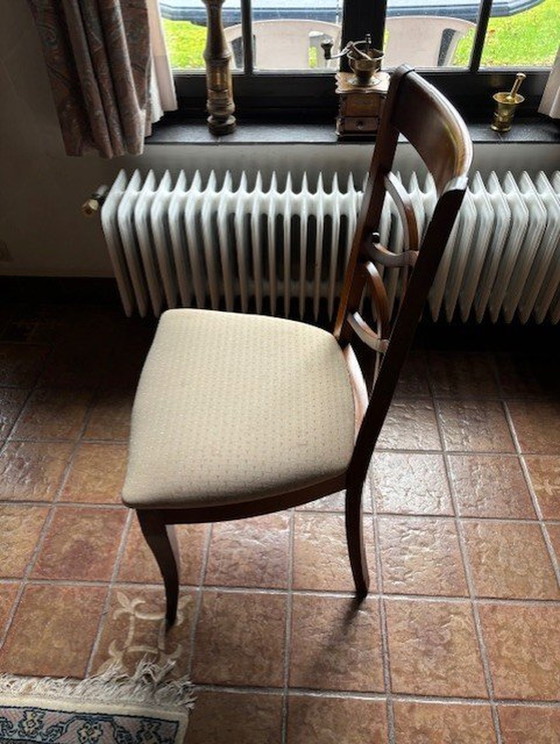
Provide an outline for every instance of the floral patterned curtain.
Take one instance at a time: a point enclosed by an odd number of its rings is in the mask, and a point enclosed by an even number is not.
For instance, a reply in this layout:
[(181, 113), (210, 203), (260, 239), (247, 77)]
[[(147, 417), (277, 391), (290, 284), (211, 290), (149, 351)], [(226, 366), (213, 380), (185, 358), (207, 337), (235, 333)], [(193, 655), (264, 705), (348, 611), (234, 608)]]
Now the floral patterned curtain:
[(140, 154), (153, 120), (150, 90), (154, 90), (152, 76), (154, 63), (152, 58), (147, 3), (154, 0), (28, 0), (40, 35), (67, 155), (81, 155), (94, 151), (107, 158), (128, 154)]

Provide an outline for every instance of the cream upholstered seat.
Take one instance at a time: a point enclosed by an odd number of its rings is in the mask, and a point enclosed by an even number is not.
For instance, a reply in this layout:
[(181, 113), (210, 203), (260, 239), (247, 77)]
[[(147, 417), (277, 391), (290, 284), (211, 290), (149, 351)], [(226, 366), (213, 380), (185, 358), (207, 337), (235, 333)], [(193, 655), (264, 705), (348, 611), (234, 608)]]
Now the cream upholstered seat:
[(248, 501), (308, 486), (344, 472), (353, 452), (355, 415), (352, 390), (342, 350), (333, 335), (310, 325), (284, 319), (200, 310), (170, 310), (163, 314), (141, 377), (133, 410), (129, 465), (122, 500), (130, 507), (208, 506)]

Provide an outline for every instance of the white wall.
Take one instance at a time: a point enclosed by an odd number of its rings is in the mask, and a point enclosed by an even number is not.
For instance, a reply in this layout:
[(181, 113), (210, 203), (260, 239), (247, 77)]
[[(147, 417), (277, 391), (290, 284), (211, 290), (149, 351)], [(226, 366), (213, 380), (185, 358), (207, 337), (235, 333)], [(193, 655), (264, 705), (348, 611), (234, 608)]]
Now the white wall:
[[(350, 170), (359, 175), (366, 170), (372, 145), (198, 145), (148, 145), (143, 156), (120, 158), (107, 162), (97, 157), (71, 158), (65, 155), (39, 41), (27, 3), (22, 0), (0, 0), (0, 275), (66, 276), (111, 276), (112, 272), (98, 218), (85, 219), (79, 207), (98, 185), (111, 183), (119, 169), (152, 168), (156, 171), (200, 168), (204, 171), (246, 168), (251, 171), (291, 168), (295, 173), (337, 170), (345, 178)], [(481, 146), (476, 149), (476, 167), (485, 172), (493, 168), (518, 170), (527, 167), (531, 172), (550, 167), (553, 145)], [(407, 147), (400, 152), (401, 167), (405, 172), (411, 167)], [(11, 256), (11, 261), (1, 260), (6, 248)], [(553, 152), (558, 162), (558, 146)]]

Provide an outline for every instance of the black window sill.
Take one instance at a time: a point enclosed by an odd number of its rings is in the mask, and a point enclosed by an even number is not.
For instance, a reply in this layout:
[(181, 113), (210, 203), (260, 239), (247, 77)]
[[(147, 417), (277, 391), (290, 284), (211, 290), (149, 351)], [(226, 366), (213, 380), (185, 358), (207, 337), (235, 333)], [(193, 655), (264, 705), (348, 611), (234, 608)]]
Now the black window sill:
[[(237, 128), (233, 133), (219, 137), (211, 134), (207, 128), (205, 114), (196, 119), (181, 119), (169, 113), (162, 121), (154, 125), (152, 134), (146, 141), (147, 145), (192, 144), (217, 145), (307, 144), (336, 145), (359, 141), (374, 141), (373, 136), (367, 140), (339, 140), (336, 135), (334, 123), (316, 122), (295, 123), (291, 122), (266, 122), (244, 121), (242, 117), (237, 118)], [(539, 143), (560, 144), (560, 121), (541, 116), (527, 118), (519, 117), (514, 120), (511, 130), (506, 133), (499, 133), (492, 130), (489, 125), (493, 113), (489, 110), (488, 121), (467, 121), (474, 144), (497, 143)]]

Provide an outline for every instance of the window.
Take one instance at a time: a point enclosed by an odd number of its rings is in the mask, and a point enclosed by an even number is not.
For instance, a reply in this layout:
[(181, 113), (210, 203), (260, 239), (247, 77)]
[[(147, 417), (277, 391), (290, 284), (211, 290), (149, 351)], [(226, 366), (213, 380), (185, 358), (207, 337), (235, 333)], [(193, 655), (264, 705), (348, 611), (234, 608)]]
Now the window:
[[(406, 61), (420, 70), (467, 114), (477, 111), (488, 117), (492, 110), (491, 93), (509, 88), (518, 70), (527, 73), (522, 92), (526, 99), (525, 111), (535, 110), (556, 52), (560, 35), (560, 0), (253, 0), (224, 0), (222, 15), (226, 38), (232, 52), (235, 98), (238, 110), (245, 113), (296, 110), (311, 118), (336, 109), (333, 74), (338, 67), (338, 60), (328, 60), (324, 44), (330, 45), (334, 54), (349, 40), (360, 40), (369, 32), (375, 47), (383, 46), (387, 69)], [(204, 60), (206, 9), (201, 0), (159, 0), (179, 95), (184, 105), (201, 108), (205, 99)]]

